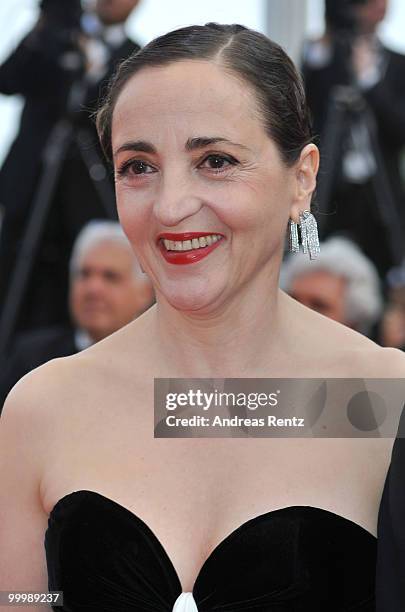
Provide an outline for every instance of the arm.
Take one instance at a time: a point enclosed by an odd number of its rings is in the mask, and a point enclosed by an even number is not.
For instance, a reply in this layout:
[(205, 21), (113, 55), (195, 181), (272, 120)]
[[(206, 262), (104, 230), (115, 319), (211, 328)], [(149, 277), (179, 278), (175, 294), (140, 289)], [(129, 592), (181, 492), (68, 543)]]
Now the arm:
[[(40, 404), (45, 402), (44, 384), (45, 376), (29, 374), (13, 388), (5, 403), (0, 422), (0, 590), (6, 591), (31, 590), (46, 592), (48, 588), (44, 538), (48, 517), (41, 505), (40, 492), (40, 483), (43, 472), (45, 452), (47, 444), (45, 412)], [(31, 610), (50, 610), (49, 606), (45, 604), (31, 606)], [(9, 612), (10, 606), (0, 606), (0, 611)]]

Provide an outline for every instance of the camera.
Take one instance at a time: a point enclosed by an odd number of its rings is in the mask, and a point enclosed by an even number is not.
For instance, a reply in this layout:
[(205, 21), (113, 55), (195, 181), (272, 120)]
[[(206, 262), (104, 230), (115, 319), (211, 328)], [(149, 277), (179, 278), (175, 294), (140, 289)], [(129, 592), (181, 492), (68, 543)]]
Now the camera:
[(45, 18), (47, 22), (54, 25), (55, 27), (66, 30), (78, 30), (80, 27), (80, 23), (82, 12), (81, 0), (41, 0), (40, 7), (41, 15)]

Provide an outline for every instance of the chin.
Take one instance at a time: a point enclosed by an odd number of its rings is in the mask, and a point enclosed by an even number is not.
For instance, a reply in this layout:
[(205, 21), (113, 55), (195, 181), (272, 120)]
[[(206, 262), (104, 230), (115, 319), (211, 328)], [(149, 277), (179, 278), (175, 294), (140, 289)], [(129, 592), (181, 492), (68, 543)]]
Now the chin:
[(105, 338), (113, 332), (111, 330), (99, 329), (93, 329), (89, 330), (89, 328), (87, 331), (89, 335), (93, 340), (95, 342), (97, 342)]
[(199, 282), (192, 282), (188, 279), (183, 281), (173, 281), (169, 283), (164, 283), (160, 291), (164, 298), (171, 306), (177, 310), (185, 312), (196, 312), (207, 313), (214, 310), (217, 306), (224, 289), (220, 282), (214, 282), (207, 279), (200, 279)]

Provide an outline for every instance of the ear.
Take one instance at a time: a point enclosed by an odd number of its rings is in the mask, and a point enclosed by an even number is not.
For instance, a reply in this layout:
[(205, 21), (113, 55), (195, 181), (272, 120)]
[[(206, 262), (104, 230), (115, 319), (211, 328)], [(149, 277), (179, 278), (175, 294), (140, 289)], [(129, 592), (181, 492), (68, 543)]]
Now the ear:
[(294, 185), (293, 197), (290, 212), (290, 218), (298, 224), (299, 219), (299, 213), (305, 210), (310, 210), (311, 198), (316, 186), (316, 178), (319, 166), (319, 151), (315, 144), (308, 144), (302, 150), (299, 159), (293, 167)]

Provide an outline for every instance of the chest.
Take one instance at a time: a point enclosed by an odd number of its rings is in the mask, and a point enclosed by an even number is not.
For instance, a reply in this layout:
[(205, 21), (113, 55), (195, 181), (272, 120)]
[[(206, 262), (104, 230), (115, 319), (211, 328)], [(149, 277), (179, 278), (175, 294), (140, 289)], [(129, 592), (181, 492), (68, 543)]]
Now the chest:
[(392, 440), (354, 439), (157, 439), (149, 437), (138, 422), (122, 422), (78, 430), (76, 437), (67, 437), (55, 447), (42, 483), (44, 509), (49, 512), (59, 499), (72, 491), (84, 489), (98, 492), (119, 503), (145, 521), (168, 553), (180, 577), (184, 590), (191, 590), (193, 581), (204, 561), (220, 542), (236, 528), (252, 518), (275, 509), (298, 505), (322, 508), (351, 520), (375, 535), (379, 502), (390, 456)]

